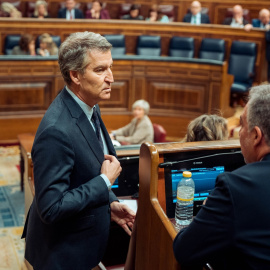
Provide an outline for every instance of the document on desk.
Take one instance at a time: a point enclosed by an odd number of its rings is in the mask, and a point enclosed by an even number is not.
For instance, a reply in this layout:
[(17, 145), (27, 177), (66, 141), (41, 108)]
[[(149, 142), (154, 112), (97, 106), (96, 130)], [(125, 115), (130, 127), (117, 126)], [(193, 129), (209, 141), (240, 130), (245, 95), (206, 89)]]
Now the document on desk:
[(125, 199), (120, 199), (119, 202), (122, 203), (126, 204), (129, 208), (131, 208), (136, 214), (137, 210), (137, 200)]

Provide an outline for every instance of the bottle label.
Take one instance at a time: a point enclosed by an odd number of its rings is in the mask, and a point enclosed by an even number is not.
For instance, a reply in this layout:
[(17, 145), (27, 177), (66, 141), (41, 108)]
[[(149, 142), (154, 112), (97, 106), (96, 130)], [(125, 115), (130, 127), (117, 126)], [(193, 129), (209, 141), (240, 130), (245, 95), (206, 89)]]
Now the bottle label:
[(177, 199), (183, 201), (190, 202), (188, 201), (193, 201), (194, 197), (186, 199), (185, 198), (181, 198), (177, 196)]

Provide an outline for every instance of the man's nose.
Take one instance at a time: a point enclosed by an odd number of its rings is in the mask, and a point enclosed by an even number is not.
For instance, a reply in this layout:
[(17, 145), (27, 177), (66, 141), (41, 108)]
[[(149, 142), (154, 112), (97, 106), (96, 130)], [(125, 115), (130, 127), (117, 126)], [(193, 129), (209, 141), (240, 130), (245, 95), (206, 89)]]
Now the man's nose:
[(113, 74), (111, 70), (112, 69), (109, 69), (107, 75), (105, 79), (107, 79), (105, 80), (111, 83), (115, 82), (114, 81)]

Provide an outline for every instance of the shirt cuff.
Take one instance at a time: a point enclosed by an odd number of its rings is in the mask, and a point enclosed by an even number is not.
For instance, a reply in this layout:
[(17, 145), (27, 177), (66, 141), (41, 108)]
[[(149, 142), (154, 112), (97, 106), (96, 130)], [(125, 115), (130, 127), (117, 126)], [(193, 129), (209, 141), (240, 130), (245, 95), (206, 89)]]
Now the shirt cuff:
[(108, 188), (108, 190), (111, 190), (111, 185), (112, 187), (111, 183), (108, 178), (105, 174), (103, 174), (99, 175), (103, 178)]

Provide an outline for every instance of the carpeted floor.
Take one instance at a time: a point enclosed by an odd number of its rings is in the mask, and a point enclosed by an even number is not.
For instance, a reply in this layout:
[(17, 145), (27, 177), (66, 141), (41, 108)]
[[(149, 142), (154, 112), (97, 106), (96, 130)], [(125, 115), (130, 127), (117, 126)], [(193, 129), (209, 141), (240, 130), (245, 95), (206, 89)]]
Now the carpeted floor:
[(25, 216), (24, 215), (24, 193), (20, 191), (20, 173), (18, 169), (19, 167), (20, 154), (18, 146), (11, 146), (9, 147), (0, 147), (0, 270), (25, 270), (27, 269), (24, 263), (24, 242), (21, 238)]

